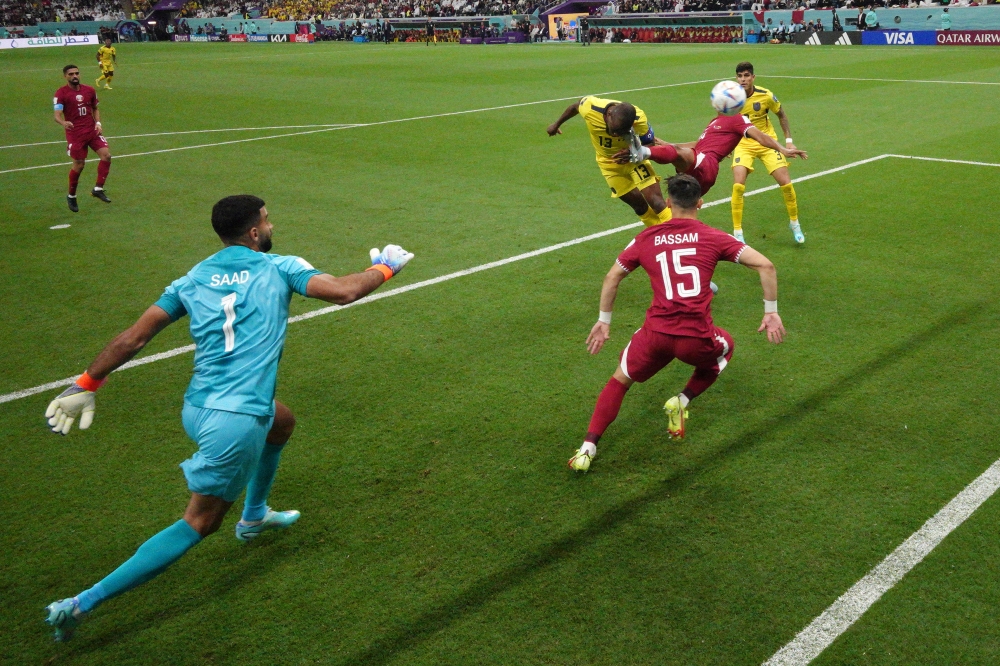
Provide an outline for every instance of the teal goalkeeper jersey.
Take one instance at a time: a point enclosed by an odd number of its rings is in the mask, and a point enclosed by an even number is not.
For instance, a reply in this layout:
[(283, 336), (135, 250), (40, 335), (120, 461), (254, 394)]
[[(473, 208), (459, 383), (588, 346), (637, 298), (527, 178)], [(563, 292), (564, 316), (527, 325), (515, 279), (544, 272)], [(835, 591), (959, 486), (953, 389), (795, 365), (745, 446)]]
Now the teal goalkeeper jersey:
[(190, 332), (195, 345), (194, 373), (185, 396), (186, 403), (199, 407), (264, 416), (272, 416), (277, 372), (285, 341), (289, 303), (293, 292), (304, 295), (310, 277), (321, 273), (300, 257), (265, 254), (242, 246), (229, 246), (196, 265), (188, 274), (170, 284), (156, 303), (173, 321), (190, 314)]

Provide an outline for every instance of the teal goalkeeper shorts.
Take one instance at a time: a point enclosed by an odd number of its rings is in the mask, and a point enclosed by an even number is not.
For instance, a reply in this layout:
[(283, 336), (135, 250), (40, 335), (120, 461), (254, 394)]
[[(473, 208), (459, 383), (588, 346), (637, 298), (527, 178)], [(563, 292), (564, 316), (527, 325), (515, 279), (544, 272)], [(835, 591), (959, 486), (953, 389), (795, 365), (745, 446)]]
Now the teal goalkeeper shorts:
[(234, 502), (247, 486), (258, 465), (274, 417), (236, 413), (198, 407), (185, 403), (182, 412), (182, 423), (188, 435), (200, 448), (193, 456), (180, 464), (191, 492), (221, 498), (228, 502)]

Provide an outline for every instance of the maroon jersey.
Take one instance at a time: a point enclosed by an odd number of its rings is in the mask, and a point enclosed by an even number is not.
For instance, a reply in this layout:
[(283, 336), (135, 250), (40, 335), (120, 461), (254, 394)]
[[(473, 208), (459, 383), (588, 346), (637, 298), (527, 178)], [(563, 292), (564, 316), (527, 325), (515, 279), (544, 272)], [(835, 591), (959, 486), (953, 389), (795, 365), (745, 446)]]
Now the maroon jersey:
[(720, 162), (733, 151), (740, 141), (746, 136), (746, 132), (755, 125), (745, 116), (737, 114), (733, 116), (726, 116), (720, 115), (713, 120), (699, 138), (694, 149), (696, 153), (701, 153), (714, 156)]
[(72, 122), (74, 126), (72, 130), (66, 129), (67, 141), (76, 138), (87, 137), (95, 132), (96, 122), (93, 114), (98, 106), (98, 99), (94, 88), (81, 84), (78, 91), (68, 85), (64, 86), (56, 91), (53, 101), (55, 110), (62, 110), (67, 121)]
[(618, 264), (629, 273), (641, 265), (650, 277), (654, 300), (647, 312), (644, 326), (664, 334), (704, 338), (712, 336), (714, 329), (710, 306), (712, 296), (710, 284), (717, 263), (721, 260), (737, 262), (746, 245), (728, 234), (693, 219), (680, 218), (646, 229), (635, 238), (618, 257)]

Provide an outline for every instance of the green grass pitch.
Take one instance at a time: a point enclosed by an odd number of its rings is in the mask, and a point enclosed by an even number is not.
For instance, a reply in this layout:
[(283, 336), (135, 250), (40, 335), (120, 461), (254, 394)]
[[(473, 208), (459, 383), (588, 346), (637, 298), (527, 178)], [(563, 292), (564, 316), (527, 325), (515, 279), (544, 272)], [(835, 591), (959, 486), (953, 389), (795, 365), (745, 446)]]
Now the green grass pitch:
[[(583, 342), (596, 316), (601, 279), (632, 234), (627, 231), (289, 326), (277, 394), (298, 416), (298, 429), (282, 460), (271, 504), (304, 513), (296, 528), (243, 546), (230, 533), (236, 516), (155, 581), (101, 607), (68, 645), (52, 645), (42, 607), (94, 583), (180, 514), (188, 496), (178, 464), (193, 451), (178, 418), (193, 358), (187, 354), (116, 374), (101, 392), (93, 428), (61, 439), (45, 431), (42, 415), (55, 390), (0, 404), (0, 662), (14, 664), (761, 664), (1000, 456), (996, 351), (1000, 344), (996, 168), (887, 158), (797, 185), (806, 245), (794, 247), (777, 191), (746, 199), (747, 240), (776, 263), (787, 343), (774, 347), (756, 333), (762, 305), (755, 273), (721, 265), (713, 315), (736, 339), (735, 357), (715, 386), (693, 404), (687, 440), (670, 443), (660, 407), (690, 372), (679, 363), (631, 391), (588, 476), (573, 476), (564, 464), (583, 437), (597, 395), (650, 300), (648, 280), (636, 274), (622, 286), (608, 350), (589, 358)], [(409, 284), (631, 223), (631, 211), (609, 197), (578, 118), (552, 139), (543, 130), (568, 103), (556, 101), (457, 115), (440, 114), (614, 91), (645, 110), (660, 138), (693, 141), (711, 118), (707, 84), (653, 87), (731, 77), (736, 62), (749, 58), (786, 106), (797, 143), (811, 158), (791, 165), (797, 177), (887, 153), (998, 163), (997, 85), (863, 81), (856, 78), (1000, 83), (994, 49), (595, 45), (591, 48), (222, 44), (122, 45), (114, 90), (99, 93), (108, 136), (196, 130), (426, 119), (124, 158), (119, 156), (305, 130), (261, 130), (111, 139), (110, 207), (86, 196), (97, 169), (89, 163), (81, 181), (80, 214), (65, 210), (66, 166), (1, 173), (0, 395), (71, 376), (158, 297), (164, 286), (219, 247), (208, 222), (211, 204), (228, 193), (253, 192), (267, 200), (279, 254), (298, 254), (335, 275), (365, 267), (368, 248), (396, 241), (417, 254), (391, 287)], [(819, 664), (987, 664), (1000, 662), (998, 500), (994, 496), (815, 661)], [(99, 76), (89, 49), (38, 49), (0, 55), (5, 145), (62, 140), (48, 104), (68, 60), (84, 67), (84, 84)], [(64, 144), (0, 149), (0, 171), (65, 162)], [(165, 331), (143, 354), (189, 344), (185, 322)], [(705, 222), (729, 230), (729, 207), (706, 208)], [(708, 201), (728, 197), (732, 180), (726, 165)], [(774, 184), (760, 169), (747, 189)], [(293, 314), (320, 307), (297, 297)]]

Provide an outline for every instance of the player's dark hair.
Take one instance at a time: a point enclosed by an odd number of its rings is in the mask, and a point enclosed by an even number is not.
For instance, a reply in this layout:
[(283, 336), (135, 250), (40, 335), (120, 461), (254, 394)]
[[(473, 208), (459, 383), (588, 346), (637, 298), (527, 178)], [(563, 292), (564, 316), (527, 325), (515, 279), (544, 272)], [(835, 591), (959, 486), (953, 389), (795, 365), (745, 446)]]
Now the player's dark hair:
[(752, 76), (754, 73), (754, 69), (753, 64), (747, 61), (744, 61), (737, 64), (736, 69), (736, 74), (738, 75), (744, 72), (749, 72)]
[(234, 195), (223, 198), (214, 205), (212, 211), (212, 224), (215, 231), (223, 241), (233, 241), (239, 239), (261, 220), (260, 210), (265, 204), (264, 200), (252, 195)]
[(79, 69), (76, 65), (72, 64), (68, 64), (70, 65), (66, 65), (63, 69), (63, 73), (64, 75), (71, 69)]
[(632, 129), (637, 117), (637, 113), (635, 107), (628, 103), (617, 103), (609, 109), (607, 121), (609, 131), (615, 135), (622, 136), (626, 134)]
[(692, 176), (687, 174), (678, 174), (668, 179), (667, 183), (668, 197), (673, 203), (683, 209), (692, 209), (697, 207), (698, 202), (702, 195), (701, 187), (697, 180)]

